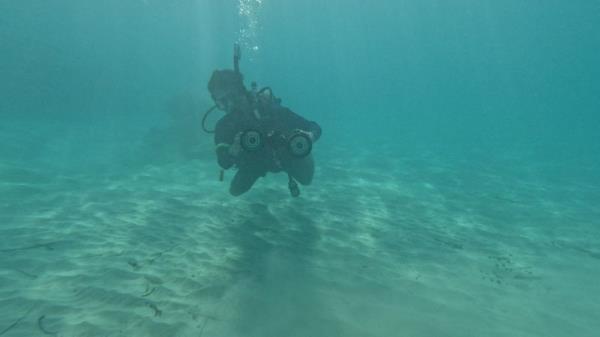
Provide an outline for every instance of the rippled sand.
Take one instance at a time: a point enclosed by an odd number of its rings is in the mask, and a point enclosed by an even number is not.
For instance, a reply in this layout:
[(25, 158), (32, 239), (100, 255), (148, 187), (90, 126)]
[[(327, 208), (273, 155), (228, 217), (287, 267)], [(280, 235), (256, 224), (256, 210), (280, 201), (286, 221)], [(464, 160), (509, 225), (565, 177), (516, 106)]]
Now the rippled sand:
[(0, 336), (8, 336), (222, 336), (424, 336), (597, 336), (600, 318), (600, 220), (598, 187), (581, 181), (544, 177), (545, 167), (523, 167), (518, 157), (469, 162), (443, 159), (430, 154), (408, 157), (393, 153), (385, 157), (332, 148), (335, 160), (317, 152), (318, 166), (314, 187), (303, 188), (301, 199), (290, 198), (283, 175), (262, 179), (250, 193), (238, 199), (227, 195), (227, 183), (218, 182), (215, 164), (197, 161), (151, 166), (113, 176), (58, 174), (7, 163), (0, 164)]

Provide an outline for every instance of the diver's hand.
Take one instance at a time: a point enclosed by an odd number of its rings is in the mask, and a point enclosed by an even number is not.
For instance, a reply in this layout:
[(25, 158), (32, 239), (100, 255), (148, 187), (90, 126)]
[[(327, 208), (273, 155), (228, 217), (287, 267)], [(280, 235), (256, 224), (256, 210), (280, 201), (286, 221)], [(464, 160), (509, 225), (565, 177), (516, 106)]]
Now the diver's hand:
[(228, 152), (232, 157), (238, 157), (241, 152), (242, 149), (241, 144), (241, 138), (242, 132), (240, 132), (235, 135), (233, 143), (230, 146)]
[(308, 136), (311, 142), (314, 142), (314, 134), (312, 132), (299, 129), (296, 129), (295, 131), (296, 133), (300, 133), (305, 135)]

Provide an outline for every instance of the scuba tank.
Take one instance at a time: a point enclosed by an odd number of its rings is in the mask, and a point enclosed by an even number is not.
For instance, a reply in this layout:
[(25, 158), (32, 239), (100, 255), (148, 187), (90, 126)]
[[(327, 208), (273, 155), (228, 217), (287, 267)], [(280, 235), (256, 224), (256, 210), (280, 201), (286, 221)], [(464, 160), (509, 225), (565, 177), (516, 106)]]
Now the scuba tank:
[(239, 65), (239, 61), (241, 58), (241, 49), (239, 44), (238, 43), (234, 43), (234, 51), (233, 55), (234, 71), (239, 74), (240, 74)]

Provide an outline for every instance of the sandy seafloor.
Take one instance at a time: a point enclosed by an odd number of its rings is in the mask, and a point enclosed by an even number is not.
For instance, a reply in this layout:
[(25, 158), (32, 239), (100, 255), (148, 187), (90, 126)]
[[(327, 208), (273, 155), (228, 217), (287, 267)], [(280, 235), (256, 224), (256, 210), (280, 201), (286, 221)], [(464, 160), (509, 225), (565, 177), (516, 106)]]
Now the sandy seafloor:
[[(250, 193), (238, 199), (227, 195), (227, 183), (217, 182), (217, 168), (212, 161), (192, 160), (144, 166), (127, 172), (104, 175), (52, 172), (16, 161), (0, 163), (0, 333), (3, 337), (32, 336), (216, 336), (300, 336), (305, 337), (434, 336), (597, 336), (600, 323), (600, 190), (585, 179), (543, 174), (556, 163), (528, 164), (526, 152), (469, 161), (427, 153), (406, 156), (388, 149), (339, 148), (316, 152), (318, 166), (313, 187), (303, 188), (301, 199), (290, 198), (283, 175), (261, 179)], [(581, 167), (581, 172), (593, 172), (593, 167)]]

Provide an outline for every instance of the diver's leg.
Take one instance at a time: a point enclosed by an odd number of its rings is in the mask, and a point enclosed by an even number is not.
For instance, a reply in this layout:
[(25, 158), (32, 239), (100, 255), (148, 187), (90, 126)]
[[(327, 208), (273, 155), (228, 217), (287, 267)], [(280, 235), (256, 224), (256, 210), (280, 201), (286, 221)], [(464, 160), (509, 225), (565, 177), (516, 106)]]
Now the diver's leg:
[(259, 177), (263, 175), (260, 171), (256, 169), (246, 168), (240, 168), (235, 175), (231, 183), (229, 192), (234, 196), (238, 196), (248, 191), (253, 185)]
[(310, 153), (309, 155), (303, 158), (295, 158), (289, 159), (286, 163), (284, 167), (288, 174), (290, 175), (302, 185), (309, 185), (312, 181), (314, 173), (314, 162), (313, 158)]

